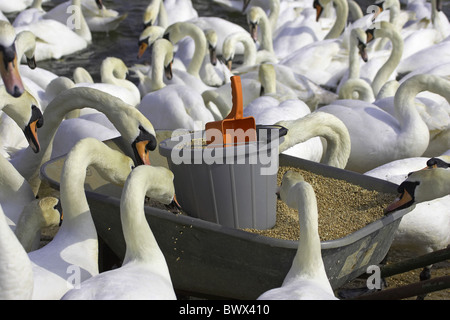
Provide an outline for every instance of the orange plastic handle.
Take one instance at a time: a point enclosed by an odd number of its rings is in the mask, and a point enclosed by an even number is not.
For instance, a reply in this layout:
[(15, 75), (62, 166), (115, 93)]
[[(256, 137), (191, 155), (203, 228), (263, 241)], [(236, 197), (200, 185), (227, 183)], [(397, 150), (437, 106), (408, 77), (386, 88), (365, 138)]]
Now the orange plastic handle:
[(242, 119), (243, 117), (243, 98), (241, 80), (240, 76), (233, 76), (229, 79), (231, 80), (232, 96), (232, 103), (233, 103), (231, 112), (230, 113), (225, 119)]

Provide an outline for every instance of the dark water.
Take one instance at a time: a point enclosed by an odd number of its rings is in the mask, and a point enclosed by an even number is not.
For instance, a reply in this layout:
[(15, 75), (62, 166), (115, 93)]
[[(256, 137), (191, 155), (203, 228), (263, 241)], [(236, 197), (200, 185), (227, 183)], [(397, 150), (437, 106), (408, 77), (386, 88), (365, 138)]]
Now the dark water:
[[(142, 15), (150, 0), (102, 0), (107, 8), (113, 9), (121, 13), (128, 12), (128, 16), (115, 31), (108, 33), (93, 33), (93, 43), (86, 49), (73, 55), (67, 56), (59, 60), (43, 61), (38, 63), (39, 66), (55, 73), (60, 76), (66, 76), (72, 78), (73, 71), (76, 67), (81, 66), (87, 69), (91, 74), (95, 81), (100, 81), (99, 71), (102, 60), (110, 55), (122, 59), (128, 67), (138, 63), (144, 63), (145, 60), (137, 60), (138, 40), (142, 27)], [(211, 0), (191, 0), (200, 17), (201, 16), (218, 16), (229, 20), (242, 26), (247, 30), (246, 18), (244, 14), (228, 12)], [(358, 0), (358, 2), (365, 13), (367, 6), (375, 2), (371, 0)], [(43, 5), (44, 9), (46, 10), (68, 0), (52, 0), (50, 5)], [(443, 6), (444, 11), (449, 17), (450, 9), (450, 1), (444, 1)], [(10, 19), (14, 18), (9, 16)]]

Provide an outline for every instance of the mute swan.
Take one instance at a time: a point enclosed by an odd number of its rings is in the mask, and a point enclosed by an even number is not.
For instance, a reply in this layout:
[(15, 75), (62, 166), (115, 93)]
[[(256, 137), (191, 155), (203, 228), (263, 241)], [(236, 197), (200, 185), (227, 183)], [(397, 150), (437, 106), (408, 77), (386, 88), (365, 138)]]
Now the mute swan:
[[(42, 127), (44, 120), (41, 111), (37, 106), (38, 104), (35, 98), (26, 90), (19, 98), (15, 98), (6, 93), (5, 87), (1, 86), (0, 89), (0, 96), (1, 98), (0, 109), (14, 121), (22, 131), (21, 138), (23, 134), (27, 142), (33, 152), (36, 153), (40, 151), (40, 145), (36, 129)], [(8, 132), (3, 132), (2, 138), (8, 139)], [(17, 135), (17, 131), (13, 131), (12, 136)], [(11, 139), (17, 138), (15, 137)]]
[(80, 288), (70, 290), (63, 296), (63, 300), (79, 299), (84, 300), (106, 300), (129, 299), (172, 300), (176, 298), (166, 261), (151, 230), (144, 214), (143, 200), (146, 196), (169, 205), (173, 199), (174, 195), (173, 176), (172, 172), (163, 167), (141, 166), (134, 169), (130, 174), (123, 189), (120, 206), (121, 212), (121, 218), (126, 245), (126, 251), (124, 261), (120, 268), (102, 273), (83, 282)]
[[(68, 19), (62, 23), (56, 20), (50, 19), (46, 19), (44, 14), (29, 21), (25, 18), (17, 16), (13, 24), (17, 33), (26, 30), (33, 32), (36, 36), (37, 41), (36, 45), (35, 56), (36, 61), (51, 59), (58, 59), (63, 56), (77, 52), (86, 48), (91, 44), (92, 38), (91, 33), (82, 14), (80, 0), (72, 0), (73, 7)], [(72, 29), (67, 25), (75, 27)], [(22, 14), (26, 14), (25, 10)]]
[[(369, 31), (368, 42), (372, 41), (375, 38), (388, 38), (391, 42), (390, 54), (387, 59), (383, 56), (380, 57), (378, 54), (376, 58), (370, 58), (368, 63), (361, 68), (361, 77), (368, 79), (371, 83), (374, 95), (377, 96), (381, 90), (383, 86), (387, 84), (388, 80), (395, 79), (396, 74), (395, 70), (401, 61), (404, 50), (403, 40), (392, 24), (386, 21), (381, 21), (379, 27), (380, 28), (370, 29)], [(375, 75), (371, 74), (370, 69), (377, 70)], [(382, 64), (380, 68), (377, 67), (373, 68), (373, 64), (378, 65)]]
[(6, 21), (0, 21), (0, 58), (1, 62), (0, 67), (0, 73), (7, 92), (14, 97), (19, 97), (25, 90), (18, 68), (19, 63), (18, 62), (21, 57), (17, 57), (15, 44), (16, 38), (16, 33), (12, 25)]
[[(60, 185), (60, 196), (64, 217), (64, 222), (51, 242), (42, 248), (31, 252), (28, 255), (33, 264), (34, 284), (33, 299), (60, 299), (69, 289), (87, 279), (98, 274), (98, 246), (97, 233), (90, 212), (84, 189), (84, 183), (88, 166), (92, 166), (103, 176), (111, 182), (119, 185), (123, 185), (134, 166), (133, 160), (122, 153), (110, 148), (103, 143), (93, 138), (87, 138), (82, 140), (74, 146), (67, 156), (62, 169)], [(75, 271), (75, 280), (69, 275)]]
[(448, 196), (450, 195), (450, 171), (445, 168), (436, 167), (438, 168), (427, 169), (415, 171), (409, 174), (407, 179), (401, 183), (398, 189), (400, 196), (390, 205), (386, 208), (385, 212), (387, 213), (412, 206), (412, 205)]
[(331, 1), (335, 4), (336, 8), (336, 19), (331, 30), (327, 34), (324, 39), (332, 39), (337, 38), (340, 36), (346, 25), (348, 16), (348, 4), (346, 0), (316, 0), (314, 3), (314, 7), (316, 8), (317, 14), (317, 20), (319, 19), (323, 11), (324, 6), (328, 5)]
[[(81, 7), (84, 18), (91, 32), (107, 32), (115, 30), (128, 15), (127, 13), (121, 15), (116, 11), (105, 7), (102, 0), (81, 0)], [(71, 1), (67, 1), (58, 5), (47, 12), (45, 17), (48, 19), (53, 19), (65, 23), (69, 17), (70, 7), (72, 5)]]
[[(445, 195), (445, 190), (440, 194), (433, 195), (438, 186), (443, 186), (437, 182), (438, 177), (433, 174), (447, 170), (448, 164), (440, 159), (430, 159), (421, 157), (398, 160), (390, 163), (370, 171), (365, 174), (401, 184), (399, 190), (403, 195), (399, 200), (394, 202), (387, 210), (394, 210), (409, 206), (412, 210), (402, 218), (398, 228), (395, 233), (391, 248), (393, 250), (409, 251), (414, 255), (421, 255), (446, 248), (450, 243), (450, 201), (448, 177), (447, 181), (443, 181), (443, 185), (447, 185), (447, 195)], [(426, 280), (431, 278), (431, 265), (424, 267), (420, 274), (420, 280)], [(425, 187), (425, 192), (431, 193), (427, 198), (423, 198), (424, 189), (417, 189), (421, 185)], [(424, 180), (425, 176), (419, 177), (418, 175), (425, 175), (432, 180), (429, 186)], [(426, 163), (435, 169), (422, 170)], [(438, 167), (433, 163), (443, 163), (442, 167)], [(420, 170), (414, 173), (408, 177), (409, 172)], [(407, 182), (402, 184), (406, 177)], [(433, 171), (424, 173), (420, 171)], [(417, 298), (423, 299), (424, 295)]]
[(41, 229), (51, 227), (56, 227), (61, 225), (62, 219), (62, 211), (60, 201), (58, 198), (52, 197), (43, 197), (45, 198), (33, 200), (25, 206), (21, 214), (15, 230), (13, 231), (24, 248), (27, 253), (38, 249), (40, 244)]
[(290, 208), (297, 208), (299, 213), (300, 235), (297, 252), (292, 263), (292, 265), (281, 286), (282, 287), (272, 289), (259, 296), (257, 300), (290, 300), (294, 299), (301, 300), (337, 300), (334, 294), (326, 273), (321, 254), (321, 245), (318, 230), (318, 215), (317, 204), (314, 190), (310, 184), (306, 183), (301, 175), (292, 171), (288, 171), (284, 176), (280, 188), (280, 197)]
[(102, 62), (100, 70), (101, 72), (101, 83), (92, 83), (94, 84), (86, 83), (83, 84), (79, 83), (75, 86), (85, 86), (94, 88), (109, 93), (122, 99), (126, 103), (134, 106), (138, 105), (141, 100), (141, 95), (136, 85), (132, 82), (126, 79), (126, 76), (128, 72), (128, 68), (121, 59), (114, 57), (107, 57)]
[[(342, 120), (348, 128), (351, 138), (351, 153), (346, 169), (360, 172), (365, 172), (390, 161), (403, 158), (422, 155), (429, 143), (429, 129), (414, 106), (414, 98), (420, 92), (426, 90), (442, 95), (450, 102), (448, 94), (449, 82), (439, 77), (432, 75), (418, 75), (409, 79), (400, 86), (395, 95), (395, 117), (394, 117), (372, 104), (360, 101), (348, 100), (337, 100), (333, 104), (320, 108), (319, 110), (333, 114)], [(373, 132), (381, 133), (374, 137)]]
[[(272, 53), (265, 50), (257, 50), (256, 46), (254, 42), (249, 33), (245, 32), (238, 32), (229, 35), (224, 41), (223, 46), (223, 50), (222, 57), (225, 61), (229, 69), (234, 73), (239, 73), (244, 72), (250, 68), (248, 67), (255, 67), (262, 63), (269, 62), (276, 62), (277, 60)], [(236, 47), (238, 43), (242, 43), (244, 47), (243, 60), (239, 67), (232, 69), (234, 59), (236, 54)]]
[[(30, 6), (32, 4), (33, 0), (17, 0), (13, 1), (5, 0), (1, 0), (0, 3), (0, 11), (7, 13), (19, 12), (24, 10)], [(43, 2), (48, 2), (51, 0), (43, 0)]]
[(345, 168), (350, 155), (351, 147), (351, 142), (350, 135), (344, 123), (334, 116), (321, 111), (315, 111), (299, 119), (287, 121), (280, 121), (275, 124), (288, 128), (288, 132), (283, 143), (279, 146), (279, 153), (283, 152), (288, 149), (315, 136), (320, 136), (326, 140), (326, 151), (320, 162), (324, 163), (328, 165), (343, 169)]
[(361, 28), (352, 28), (350, 35), (350, 42), (349, 65), (348, 74), (343, 76), (337, 89), (339, 95), (339, 99), (355, 99), (354, 94), (357, 93), (357, 99), (358, 99), (370, 102), (374, 100), (374, 97), (372, 89), (366, 81), (360, 78), (360, 59), (367, 63), (368, 58), (366, 49), (367, 35)]
[(168, 27), (172, 23), (184, 21), (197, 18), (198, 14), (193, 5), (191, 0), (150, 0), (149, 4), (145, 10), (143, 17), (143, 22), (145, 27), (157, 25), (161, 26), (164, 28)]
[(150, 121), (135, 108), (125, 103), (120, 99), (98, 90), (84, 87), (68, 89), (58, 95), (47, 107), (43, 115), (47, 124), (39, 130), (39, 138), (42, 150), (38, 154), (34, 154), (30, 147), (15, 153), (11, 161), (16, 168), (32, 185), (35, 191), (40, 182), (38, 179), (38, 174), (41, 164), (49, 160), (52, 153), (53, 143), (54, 138), (59, 126), (63, 120), (65, 115), (72, 110), (86, 107), (93, 108), (105, 114), (108, 119), (121, 134), (123, 138), (130, 146), (130, 155), (134, 155), (137, 164), (150, 164), (149, 151), (156, 149), (156, 141), (154, 129)]
[[(177, 22), (166, 28), (163, 37), (171, 41), (174, 46), (182, 39), (189, 36), (194, 42), (194, 52), (191, 54), (190, 52), (186, 52), (184, 56), (178, 56), (182, 61), (186, 63), (183, 67), (185, 67), (187, 73), (205, 82), (205, 80), (200, 77), (200, 71), (203, 65), (205, 58), (209, 59), (208, 43), (204, 31), (193, 23), (189, 22)], [(199, 86), (202, 91), (206, 90), (208, 85), (206, 82), (204, 86)], [(178, 49), (175, 56), (179, 53), (180, 49)], [(192, 78), (187, 78), (190, 83)], [(177, 75), (181, 77), (181, 73)], [(191, 84), (187, 83), (185, 84), (189, 85)]]

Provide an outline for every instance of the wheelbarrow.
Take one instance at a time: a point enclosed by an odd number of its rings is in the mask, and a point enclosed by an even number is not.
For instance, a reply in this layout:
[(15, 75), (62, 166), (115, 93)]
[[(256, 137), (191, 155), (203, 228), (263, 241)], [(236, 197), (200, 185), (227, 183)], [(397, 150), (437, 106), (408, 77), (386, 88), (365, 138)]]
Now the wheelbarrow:
[[(145, 212), (149, 224), (166, 258), (174, 286), (177, 291), (200, 297), (208, 297), (234, 299), (254, 299), (267, 290), (280, 286), (290, 267), (297, 249), (297, 241), (282, 240), (263, 236), (185, 215), (177, 214), (146, 205)], [(323, 260), (331, 286), (335, 289), (367, 272), (368, 266), (379, 264), (389, 251), (394, 234), (406, 210), (387, 215), (344, 237), (334, 240), (321, 242)], [(105, 181), (92, 167), (85, 181), (86, 194), (98, 235), (116, 255), (119, 259), (123, 259), (126, 250), (120, 219), (120, 198), (122, 189)], [(389, 193), (397, 196), (397, 185), (386, 181), (314, 162), (280, 154), (279, 159), (280, 166), (290, 166), (299, 168), (328, 177), (342, 179), (370, 190)], [(41, 177), (57, 190), (60, 185), (60, 175), (65, 157), (65, 156), (50, 160), (41, 167)], [(121, 147), (126, 144), (119, 137), (105, 142), (110, 146), (129, 154)]]

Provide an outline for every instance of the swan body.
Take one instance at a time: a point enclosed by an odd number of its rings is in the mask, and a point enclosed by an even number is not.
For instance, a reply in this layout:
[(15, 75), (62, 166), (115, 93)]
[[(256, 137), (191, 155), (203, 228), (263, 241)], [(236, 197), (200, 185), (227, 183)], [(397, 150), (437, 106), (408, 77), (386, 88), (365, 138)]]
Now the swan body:
[[(432, 75), (417, 75), (401, 85), (395, 94), (395, 118), (371, 103), (349, 100), (336, 100), (334, 104), (323, 107), (318, 110), (333, 114), (342, 120), (348, 128), (351, 138), (351, 153), (348, 164), (347, 169), (359, 172), (365, 172), (393, 160), (415, 156), (421, 156), (428, 146), (429, 142), (429, 129), (414, 106), (414, 98), (421, 91), (428, 90), (448, 98), (448, 81)], [(374, 132), (379, 132), (376, 138), (371, 134)], [(364, 122), (364, 126), (359, 125)]]
[[(81, 0), (81, 8), (85, 20), (91, 32), (107, 32), (115, 30), (128, 15), (127, 13), (121, 15), (116, 11), (111, 9), (107, 9), (101, 1), (95, 0)], [(71, 1), (66, 1), (56, 6), (46, 13), (45, 18), (52, 19), (65, 23), (69, 17), (70, 7), (72, 5)]]
[[(24, 30), (30, 31), (34, 33), (37, 40), (36, 44), (35, 57), (36, 61), (51, 59), (58, 59), (66, 55), (85, 49), (92, 41), (92, 36), (82, 13), (80, 0), (73, 0), (73, 10), (69, 19), (71, 22), (74, 18), (74, 14), (79, 15), (80, 25), (72, 29), (67, 26), (68, 21), (67, 19), (62, 23), (53, 19), (46, 19), (44, 14), (39, 15), (30, 19), (19, 16), (15, 18), (13, 25), (18, 33)], [(24, 10), (23, 15), (27, 13)]]
[(149, 151), (155, 150), (156, 144), (155, 131), (150, 121), (135, 108), (125, 103), (119, 99), (101, 91), (89, 88), (81, 87), (67, 90), (58, 95), (47, 107), (43, 115), (47, 124), (40, 129), (39, 135), (42, 151), (36, 154), (29, 147), (16, 153), (11, 160), (15, 167), (33, 186), (34, 191), (40, 183), (38, 176), (39, 169), (42, 164), (50, 159), (52, 152), (54, 138), (59, 126), (67, 113), (75, 109), (88, 107), (93, 108), (104, 113), (115, 127), (121, 134), (123, 138), (131, 147), (130, 153), (134, 154), (137, 164), (149, 164)]
[(149, 4), (145, 10), (143, 17), (143, 22), (146, 27), (156, 25), (162, 26), (163, 28), (167, 28), (170, 24), (197, 18), (198, 14), (194, 8), (191, 0), (150, 0)]
[(63, 299), (84, 299), (92, 300), (105, 299), (109, 300), (126, 299), (154, 299), (172, 300), (176, 298), (166, 261), (146, 220), (143, 207), (143, 201), (146, 195), (151, 198), (169, 205), (174, 198), (173, 173), (166, 168), (150, 166), (139, 166), (131, 172), (124, 186), (121, 199), (121, 218), (126, 245), (126, 251), (124, 261), (120, 268), (102, 273), (83, 282), (80, 288), (71, 290), (64, 295)]
[[(419, 255), (446, 248), (450, 243), (450, 213), (449, 209), (450, 199), (450, 185), (448, 181), (448, 170), (444, 168), (437, 168), (422, 170), (428, 158), (418, 157), (420, 158), (405, 159), (410, 165), (405, 166), (403, 163), (390, 163), (390, 170), (387, 172), (393, 172), (392, 167), (403, 174), (397, 174), (391, 178), (385, 179), (390, 180), (399, 181), (401, 193), (401, 196), (387, 208), (387, 212), (410, 206), (413, 208), (402, 220), (396, 232), (392, 245), (393, 249), (407, 249)], [(366, 173), (366, 174), (377, 177), (382, 175), (380, 174), (384, 167), (379, 170)], [(406, 176), (406, 179), (401, 180), (401, 176)], [(408, 170), (412, 170), (414, 172), (409, 174)], [(402, 165), (401, 169), (397, 165)]]
[[(0, 2), (0, 11), (4, 13), (10, 13), (22, 11), (29, 7), (33, 2), (33, 0), (18, 0), (14, 1), (2, 0)], [(50, 0), (43, 0), (43, 2), (47, 2)]]
[(67, 274), (70, 266), (78, 268), (79, 274), (78, 283), (98, 274), (98, 245), (96, 229), (92, 219), (84, 190), (84, 183), (87, 167), (91, 165), (97, 169), (99, 173), (111, 182), (120, 185), (124, 184), (134, 165), (133, 160), (120, 152), (109, 148), (103, 143), (93, 138), (88, 138), (80, 141), (66, 157), (61, 174), (60, 196), (64, 217), (64, 222), (51, 242), (42, 248), (31, 252), (28, 255), (33, 264), (34, 286), (33, 299), (59, 299), (72, 287), (77, 284)]
[(170, 85), (163, 88), (145, 95), (137, 108), (143, 115), (152, 120), (156, 129), (172, 130), (184, 128), (194, 130), (198, 124), (202, 127), (208, 122), (214, 121), (212, 114), (206, 107), (201, 95), (192, 91), (189, 87), (182, 85)]
[(289, 171), (284, 175), (280, 189), (280, 197), (289, 207), (298, 209), (299, 213), (300, 235), (297, 252), (292, 263), (292, 265), (281, 286), (282, 287), (272, 289), (259, 296), (257, 300), (291, 300), (295, 299), (300, 300), (337, 300), (334, 294), (326, 273), (321, 254), (321, 245), (318, 230), (318, 214), (316, 198), (314, 191), (310, 184), (306, 183), (301, 175), (292, 171)]

